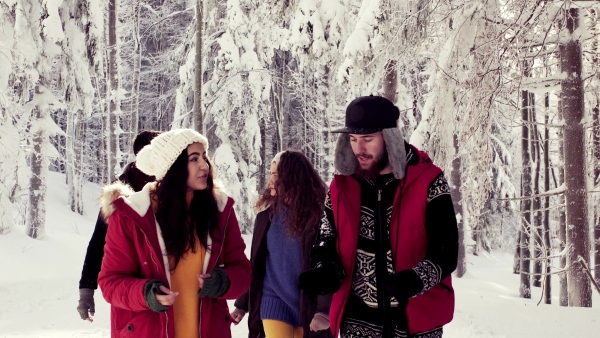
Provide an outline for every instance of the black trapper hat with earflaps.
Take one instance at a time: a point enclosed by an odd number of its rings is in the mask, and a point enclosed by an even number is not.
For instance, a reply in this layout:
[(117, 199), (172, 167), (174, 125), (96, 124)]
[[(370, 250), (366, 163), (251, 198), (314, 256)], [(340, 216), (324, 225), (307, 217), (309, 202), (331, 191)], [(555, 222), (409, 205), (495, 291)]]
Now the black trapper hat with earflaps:
[(404, 177), (407, 163), (406, 152), (403, 135), (398, 127), (399, 109), (389, 100), (381, 96), (375, 96), (371, 95), (356, 98), (347, 106), (345, 117), (345, 127), (337, 130), (332, 131), (332, 133), (340, 133), (336, 146), (334, 164), (337, 171), (343, 175), (350, 175), (354, 174), (358, 163), (350, 143), (350, 138), (349, 134), (370, 134), (378, 132), (382, 132), (388, 156), (389, 161), (392, 167), (395, 178), (400, 179)]

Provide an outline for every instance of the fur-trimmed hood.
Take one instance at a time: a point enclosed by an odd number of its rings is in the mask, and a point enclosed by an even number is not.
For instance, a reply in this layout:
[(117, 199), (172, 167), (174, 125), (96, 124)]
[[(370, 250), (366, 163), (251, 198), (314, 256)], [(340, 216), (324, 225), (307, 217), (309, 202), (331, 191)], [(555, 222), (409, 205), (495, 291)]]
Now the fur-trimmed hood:
[[(106, 221), (113, 214), (116, 209), (113, 203), (115, 200), (122, 197), (127, 205), (128, 205), (142, 217), (144, 216), (151, 206), (150, 190), (155, 188), (157, 182), (152, 182), (145, 185), (141, 191), (136, 192), (127, 184), (118, 181), (114, 183), (104, 186), (103, 191), (99, 200), (100, 202), (102, 216)], [(215, 181), (213, 193), (216, 199), (219, 212), (222, 212), (225, 208), (229, 197), (220, 184)]]
[[(387, 151), (389, 161), (392, 167), (395, 179), (400, 179), (404, 178), (407, 165), (407, 157), (404, 138), (399, 128), (387, 128), (382, 130), (384, 140)], [(347, 133), (341, 133), (336, 144), (334, 163), (335, 169), (342, 175), (351, 175), (355, 173), (358, 163), (355, 155), (352, 149), (350, 141), (350, 135)]]

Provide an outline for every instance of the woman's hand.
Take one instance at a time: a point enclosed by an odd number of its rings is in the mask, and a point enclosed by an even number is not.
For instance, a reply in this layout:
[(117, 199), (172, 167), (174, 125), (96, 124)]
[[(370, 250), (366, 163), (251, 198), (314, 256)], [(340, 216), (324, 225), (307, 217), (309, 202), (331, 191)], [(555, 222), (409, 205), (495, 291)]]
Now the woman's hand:
[(238, 323), (242, 320), (246, 313), (245, 311), (237, 308), (235, 308), (235, 309), (232, 313), (231, 311), (231, 316), (233, 320), (235, 325), (240, 324)]
[(328, 329), (330, 325), (329, 317), (327, 314), (320, 312), (316, 312), (310, 324), (310, 330), (313, 331), (320, 331)]
[(229, 280), (226, 272), (221, 268), (216, 268), (207, 274), (198, 274), (199, 296), (204, 297), (216, 298), (221, 296), (225, 293), (229, 286)]
[(205, 279), (211, 278), (211, 274), (198, 274), (197, 277), (198, 277), (199, 287), (201, 289), (203, 288)]
[(155, 293), (155, 297), (158, 303), (159, 303), (164, 306), (172, 306), (176, 299), (179, 294), (179, 292), (174, 292), (169, 289), (163, 285), (162, 284), (159, 288), (161, 292), (165, 293), (165, 295), (160, 295)]

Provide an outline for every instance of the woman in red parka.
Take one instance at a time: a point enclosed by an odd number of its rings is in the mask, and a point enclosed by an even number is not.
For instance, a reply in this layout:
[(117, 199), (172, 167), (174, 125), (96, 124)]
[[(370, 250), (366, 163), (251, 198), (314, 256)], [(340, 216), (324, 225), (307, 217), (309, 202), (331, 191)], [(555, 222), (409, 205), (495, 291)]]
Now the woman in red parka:
[(157, 182), (147, 184), (139, 193), (133, 193), (128, 186), (118, 183), (105, 188), (101, 201), (103, 213), (108, 220), (105, 253), (98, 281), (104, 297), (111, 306), (111, 337), (205, 338), (231, 337), (230, 325), (232, 321), (225, 299), (236, 299), (248, 289), (251, 278), (250, 264), (244, 252), (245, 247), (233, 207), (233, 201), (215, 184), (212, 165), (207, 155), (208, 141), (204, 136), (190, 129), (181, 129), (163, 133), (137, 154), (136, 163), (140, 170), (156, 177)]

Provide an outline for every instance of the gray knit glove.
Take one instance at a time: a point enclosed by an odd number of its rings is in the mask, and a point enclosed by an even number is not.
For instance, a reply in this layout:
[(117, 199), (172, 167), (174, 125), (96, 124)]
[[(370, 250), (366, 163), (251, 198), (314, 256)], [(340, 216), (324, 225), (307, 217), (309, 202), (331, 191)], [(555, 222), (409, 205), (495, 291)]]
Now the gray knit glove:
[(224, 294), (227, 290), (229, 286), (229, 281), (228, 277), (226, 273), (222, 268), (216, 268), (210, 272), (211, 277), (204, 280), (203, 288), (199, 292), (199, 297), (206, 297), (215, 298), (220, 296)]
[(144, 297), (148, 306), (152, 311), (159, 312), (164, 312), (168, 310), (169, 306), (161, 305), (156, 298), (155, 294), (164, 295), (166, 294), (159, 289), (161, 285), (168, 287), (162, 281), (153, 279), (148, 281), (145, 283), (143, 293), (144, 293)]
[(82, 320), (86, 320), (94, 315), (95, 311), (94, 294), (94, 289), (86, 288), (79, 289), (80, 298), (78, 304), (77, 310), (79, 313)]

